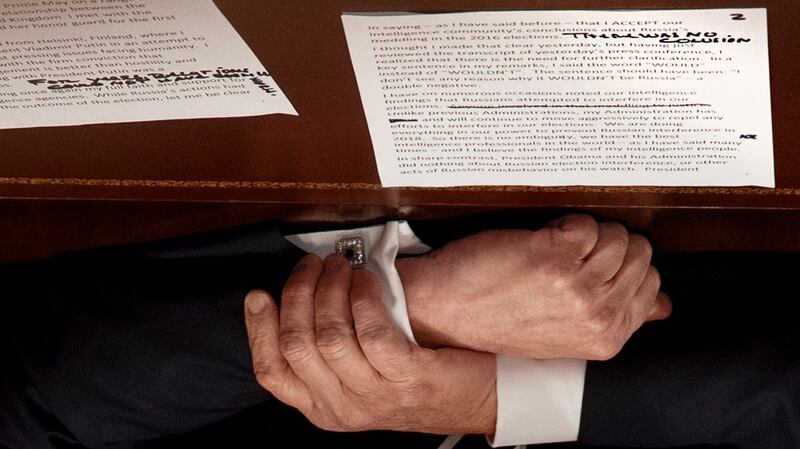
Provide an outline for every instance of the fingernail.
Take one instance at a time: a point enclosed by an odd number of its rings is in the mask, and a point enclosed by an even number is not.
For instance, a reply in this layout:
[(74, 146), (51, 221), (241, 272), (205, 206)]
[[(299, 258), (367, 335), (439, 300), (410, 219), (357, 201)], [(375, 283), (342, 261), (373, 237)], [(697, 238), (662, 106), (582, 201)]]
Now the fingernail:
[(250, 313), (255, 315), (261, 312), (265, 307), (267, 303), (265, 302), (267, 301), (263, 294), (251, 294), (247, 296), (246, 301), (246, 305)]

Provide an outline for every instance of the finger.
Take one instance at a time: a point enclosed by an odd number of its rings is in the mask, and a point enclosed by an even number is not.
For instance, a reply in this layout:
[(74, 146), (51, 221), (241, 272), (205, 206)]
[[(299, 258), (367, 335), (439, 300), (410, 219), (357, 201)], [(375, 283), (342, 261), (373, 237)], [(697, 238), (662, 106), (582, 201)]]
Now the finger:
[(631, 328), (629, 331), (631, 333), (640, 327), (653, 313), (658, 312), (662, 304), (663, 299), (659, 299), (660, 277), (659, 273), (653, 266), (649, 266), (644, 281), (633, 298), (629, 306), (630, 319), (629, 321)]
[(632, 298), (640, 289), (650, 268), (650, 264), (652, 257), (652, 247), (647, 239), (640, 235), (636, 234), (629, 235), (627, 251), (624, 257), (621, 267), (612, 280), (614, 284), (613, 289), (613, 295), (626, 299)]
[(666, 319), (671, 315), (673, 307), (670, 298), (663, 292), (659, 291), (657, 295), (655, 307), (654, 309), (648, 317), (646, 321), (662, 320)]
[(280, 315), (279, 346), (282, 354), (294, 372), (314, 394), (337, 391), (340, 385), (339, 381), (329, 368), (316, 348), (314, 318), (314, 298), (323, 269), (323, 262), (316, 256), (311, 255), (303, 258), (297, 265), (286, 282), (282, 293)]
[(370, 364), (384, 377), (392, 381), (402, 381), (408, 379), (416, 374), (415, 352), (412, 346), (392, 323), (384, 306), (380, 299), (380, 289), (373, 275), (366, 271), (358, 271), (353, 273), (351, 296), (352, 312), (358, 340), (363, 351)]
[(323, 273), (318, 284), (315, 299), (315, 319), (316, 347), (330, 368), (342, 382), (352, 390), (362, 389), (374, 382), (377, 374), (362, 351), (356, 336), (351, 310), (350, 297), (352, 270), (348, 261), (344, 257), (336, 255), (327, 259)]
[(245, 320), (248, 336), (248, 340), (252, 356), (254, 371), (259, 384), (267, 390), (279, 400), (300, 410), (307, 410), (311, 405), (311, 398), (306, 387), (294, 373), (280, 352), (278, 343), (279, 333), (278, 311), (275, 303), (268, 293), (260, 290), (253, 290), (245, 297)]
[(599, 224), (597, 242), (591, 253), (586, 257), (586, 261), (581, 270), (586, 279), (593, 283), (604, 283), (612, 279), (617, 273), (622, 265), (627, 251), (629, 240), (628, 233), (624, 226), (618, 223), (607, 222)]
[(550, 232), (555, 241), (554, 243), (562, 250), (570, 251), (577, 261), (586, 258), (594, 248), (598, 239), (598, 224), (593, 218), (588, 215), (580, 214), (570, 214), (550, 222), (549, 227), (544, 229)]

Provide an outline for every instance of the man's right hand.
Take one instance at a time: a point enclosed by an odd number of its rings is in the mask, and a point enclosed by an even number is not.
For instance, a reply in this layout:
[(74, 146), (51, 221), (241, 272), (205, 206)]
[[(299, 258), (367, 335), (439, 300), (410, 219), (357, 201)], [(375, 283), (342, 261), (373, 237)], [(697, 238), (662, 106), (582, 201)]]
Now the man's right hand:
[(660, 290), (660, 276), (650, 263), (653, 248), (643, 236), (628, 233), (622, 225), (615, 223), (598, 223), (586, 215), (569, 215), (538, 231), (516, 230), (483, 232), (452, 243), (423, 257), (398, 259), (396, 263), (405, 290), (412, 329), (422, 345), (459, 347), (538, 359), (569, 358), (604, 360), (615, 356), (630, 336), (646, 321), (667, 318), (671, 311), (671, 302)]

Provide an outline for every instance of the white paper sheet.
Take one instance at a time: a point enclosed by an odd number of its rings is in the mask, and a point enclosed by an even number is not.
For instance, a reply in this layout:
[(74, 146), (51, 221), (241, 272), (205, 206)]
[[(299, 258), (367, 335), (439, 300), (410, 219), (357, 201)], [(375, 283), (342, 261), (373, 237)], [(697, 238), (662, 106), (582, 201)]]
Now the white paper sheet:
[(342, 17), (383, 186), (526, 185), (613, 185), (716, 186), (753, 185), (774, 187), (766, 13), (764, 9), (717, 9), (711, 10), (615, 11), (533, 11), (367, 15), (346, 14)]
[(211, 0), (58, 0), (54, 1), (4, 0), (0, 5), (0, 128), (9, 128), (192, 118), (249, 116), (274, 113), (297, 114), (292, 106), (263, 66), (216, 7)]

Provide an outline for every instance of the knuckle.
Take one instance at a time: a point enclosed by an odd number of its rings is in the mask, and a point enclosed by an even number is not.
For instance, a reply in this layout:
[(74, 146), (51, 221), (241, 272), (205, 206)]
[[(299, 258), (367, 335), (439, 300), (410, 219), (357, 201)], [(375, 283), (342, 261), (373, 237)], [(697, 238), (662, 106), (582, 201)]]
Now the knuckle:
[(273, 373), (267, 368), (258, 368), (255, 372), (256, 379), (259, 385), (264, 388), (271, 391), (275, 386), (275, 378)]
[(565, 272), (564, 270), (555, 270), (551, 272), (547, 276), (549, 279), (551, 284), (556, 291), (563, 292), (569, 292), (572, 288), (572, 283), (573, 277)]
[(369, 347), (374, 350), (380, 350), (385, 349), (392, 335), (392, 329), (388, 326), (382, 323), (369, 323), (364, 325), (358, 335), (359, 341), (362, 346)]
[(282, 371), (279, 367), (269, 366), (262, 366), (255, 369), (254, 372), (257, 382), (262, 388), (272, 393), (273, 393), (289, 390), (289, 385)]
[(636, 291), (636, 295), (633, 301), (651, 301), (656, 297), (661, 286), (661, 276), (657, 269), (651, 265), (647, 269), (646, 275)]
[(265, 333), (264, 329), (256, 326), (248, 326), (247, 330), (248, 334), (248, 343), (251, 349), (253, 355), (260, 353), (264, 347), (266, 347), (269, 343), (269, 338)]
[(296, 329), (281, 330), (279, 337), (279, 347), (282, 354), (288, 361), (302, 361), (311, 357), (313, 353), (313, 343), (308, 333)]
[(648, 275), (652, 277), (653, 279), (653, 283), (656, 290), (659, 290), (661, 285), (661, 276), (659, 272), (655, 267), (651, 265), (648, 270)]
[(613, 222), (609, 223), (603, 223), (604, 231), (601, 238), (604, 240), (603, 244), (607, 245), (609, 251), (617, 258), (621, 260), (625, 255), (629, 248), (630, 244), (630, 237), (625, 227), (618, 223)]
[(605, 222), (602, 226), (606, 227), (609, 232), (609, 234), (614, 236), (614, 238), (621, 239), (628, 242), (629, 235), (626, 227), (618, 222)]
[(373, 306), (371, 298), (361, 295), (357, 295), (355, 296), (351, 296), (351, 310), (352, 314), (357, 322), (357, 317), (370, 317), (373, 315), (372, 308)]
[(617, 316), (618, 312), (616, 308), (610, 305), (605, 304), (592, 313), (592, 316), (587, 320), (586, 324), (590, 333), (603, 339), (611, 333), (617, 321)]
[(565, 266), (553, 267), (547, 272), (546, 277), (554, 291), (567, 297), (577, 297), (582, 298), (588, 294), (579, 281), (579, 277), (577, 273), (578, 263), (570, 266)]
[(594, 270), (583, 270), (572, 286), (572, 294), (580, 298), (584, 303), (595, 307), (599, 304), (606, 302), (610, 299), (613, 284), (607, 279), (605, 274)]
[(595, 340), (594, 351), (592, 355), (594, 359), (601, 360), (609, 360), (618, 355), (633, 330), (631, 326), (633, 325), (633, 317), (629, 314), (623, 314), (620, 326), (620, 319), (615, 319), (609, 328)]
[(577, 225), (574, 229), (577, 240), (582, 243), (589, 243), (593, 245), (596, 241), (599, 235), (599, 223), (591, 217), (587, 215), (578, 215)]
[(541, 250), (540, 245), (540, 239), (544, 237), (547, 247), (556, 248), (562, 243), (564, 231), (556, 227), (546, 227), (533, 232), (525, 241), (526, 244), (534, 254)]
[(597, 241), (599, 234), (599, 224), (591, 217), (587, 215), (571, 215), (567, 219), (563, 220), (561, 225), (557, 228), (552, 228), (551, 234), (551, 238), (556, 246), (564, 246), (578, 253), (583, 257), (593, 249)]
[(569, 281), (567, 289), (564, 293), (571, 299), (572, 311), (576, 317), (585, 321), (593, 319), (596, 315), (599, 308), (603, 306), (603, 300), (605, 297), (596, 283), (592, 282), (587, 282), (585, 278), (580, 281)]
[(582, 233), (574, 238), (569, 242), (573, 252), (577, 253), (581, 259), (587, 256), (593, 250), (596, 245), (597, 241), (597, 233), (596, 231), (592, 233)]
[(596, 307), (593, 297), (577, 289), (570, 295), (574, 298), (572, 302), (575, 315), (580, 318), (589, 319), (593, 317)]
[(631, 234), (629, 238), (630, 240), (630, 246), (634, 248), (645, 258), (648, 260), (652, 257), (653, 251), (652, 245), (648, 239), (638, 234)]
[(348, 340), (352, 338), (353, 332), (351, 327), (343, 323), (337, 323), (318, 328), (316, 332), (316, 346), (322, 355), (332, 359), (342, 358), (345, 354)]
[(612, 245), (612, 250), (614, 251), (614, 255), (616, 259), (621, 264), (624, 259), (626, 254), (629, 250), (629, 238), (626, 233), (625, 237), (620, 238), (615, 241)]
[(561, 228), (567, 230), (573, 230), (585, 232), (596, 232), (598, 227), (598, 223), (594, 218), (587, 214), (571, 214), (563, 220)]
[(299, 299), (313, 297), (315, 289), (315, 286), (308, 285), (296, 283), (290, 285), (288, 284), (285, 286), (282, 292), (282, 301), (290, 301), (295, 299)]

